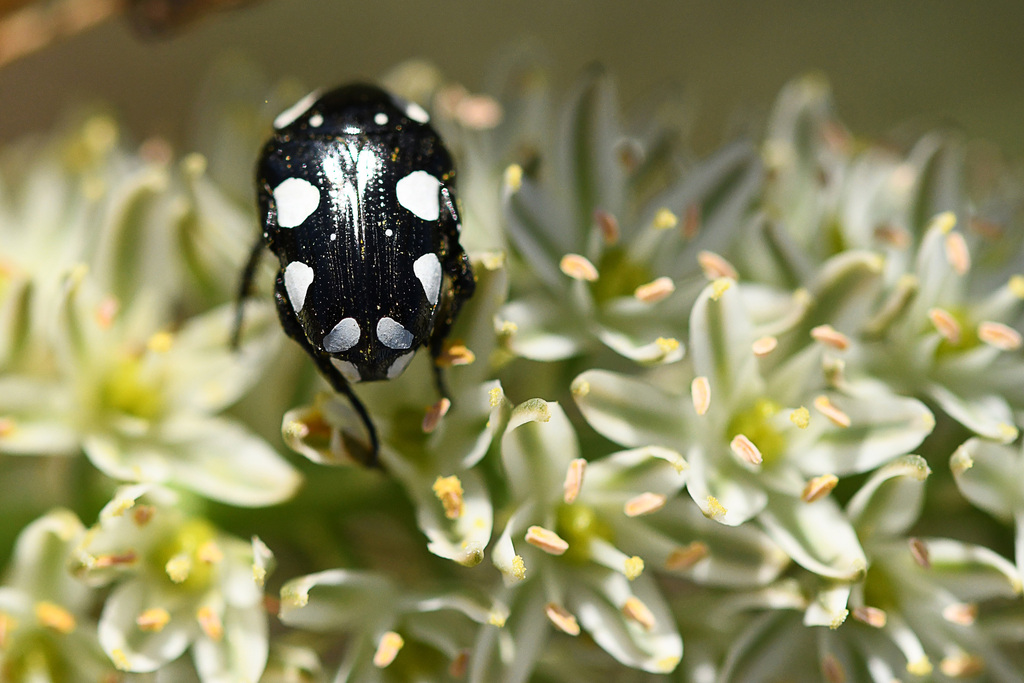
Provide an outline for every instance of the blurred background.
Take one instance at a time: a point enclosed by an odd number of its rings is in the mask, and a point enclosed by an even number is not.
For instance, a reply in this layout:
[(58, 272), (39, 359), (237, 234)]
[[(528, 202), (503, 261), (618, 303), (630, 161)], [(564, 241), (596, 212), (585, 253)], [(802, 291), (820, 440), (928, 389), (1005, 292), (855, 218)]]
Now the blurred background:
[[(695, 108), (691, 126), (697, 147), (712, 147), (738, 111), (764, 111), (785, 81), (810, 70), (822, 70), (832, 82), (841, 116), (857, 134), (878, 136), (903, 126), (916, 130), (953, 124), (973, 138), (985, 138), (1018, 157), (1024, 149), (1024, 1), (1006, 0), (972, 3), (949, 0), (908, 1), (874, 0), (840, 3), (762, 0), (757, 3), (666, 1), (652, 2), (530, 0), (508, 3), (450, 0), (411, 2), (404, 0), (262, 0), (232, 11), (215, 13), (159, 39), (142, 37), (122, 15), (118, 0), (78, 0), (108, 13), (105, 18), (76, 17), (83, 28), (0, 67), (0, 144), (29, 132), (45, 130), (76, 105), (100, 101), (111, 104), (139, 138), (155, 133), (182, 140), (197, 93), (212, 65), (231, 52), (250, 59), (271, 78), (292, 77), (312, 87), (377, 76), (401, 60), (424, 57), (472, 89), (483, 87), (485, 71), (498, 53), (526, 39), (544, 55), (558, 85), (568, 84), (584, 65), (600, 61), (616, 76), (626, 107), (663, 86), (681, 88)], [(9, 27), (0, 37), (0, 54), (20, 33)], [(0, 0), (8, 18), (26, 0)], [(188, 6), (185, 0), (161, 0), (160, 5)]]

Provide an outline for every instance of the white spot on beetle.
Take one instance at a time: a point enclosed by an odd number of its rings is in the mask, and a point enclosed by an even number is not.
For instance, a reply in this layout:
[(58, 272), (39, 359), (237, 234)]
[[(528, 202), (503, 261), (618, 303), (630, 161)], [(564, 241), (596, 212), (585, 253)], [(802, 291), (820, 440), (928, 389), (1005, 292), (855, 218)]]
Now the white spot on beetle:
[(383, 126), (387, 124), (389, 120), (389, 118), (386, 113), (382, 112), (378, 112), (374, 118), (374, 122), (378, 125)]
[(312, 127), (320, 127), (324, 123), (324, 119), (322, 115), (318, 113), (316, 113), (309, 117), (309, 125)]
[(337, 353), (349, 350), (358, 343), (360, 337), (361, 331), (357, 321), (351, 317), (343, 318), (324, 338), (323, 343), (324, 350), (330, 353)]
[(376, 333), (379, 340), (383, 345), (389, 348), (398, 350), (407, 349), (411, 347), (413, 336), (410, 332), (399, 323), (390, 317), (382, 317), (377, 325)]
[(274, 128), (279, 130), (285, 128), (296, 120), (302, 115), (320, 98), (321, 90), (314, 90), (299, 100), (289, 108), (282, 112), (274, 119), (273, 124)]
[(418, 258), (413, 265), (413, 271), (423, 287), (425, 295), (431, 304), (436, 305), (438, 300), (442, 276), (442, 272), (441, 265), (437, 256), (432, 253), (427, 253)]
[(299, 313), (303, 308), (307, 292), (314, 279), (314, 270), (306, 264), (298, 261), (293, 261), (286, 266), (283, 277), (286, 291), (290, 302), (295, 312)]
[(398, 357), (391, 365), (386, 372), (387, 379), (394, 379), (401, 375), (407, 367), (415, 354), (415, 352), (409, 352)]
[(415, 103), (396, 96), (392, 96), (392, 100), (396, 107), (402, 110), (407, 117), (420, 123), (427, 123), (430, 119), (429, 114), (419, 105)]
[(356, 383), (360, 382), (362, 378), (359, 369), (351, 362), (332, 358), (331, 362), (339, 371), (346, 380), (352, 383)]
[(320, 201), (320, 193), (317, 187), (302, 178), (287, 178), (273, 190), (274, 199), (277, 210), (277, 222), (280, 228), (293, 228), (300, 225), (318, 208)]
[(396, 185), (396, 194), (399, 204), (422, 219), (431, 221), (439, 219), (440, 207), (439, 191), (441, 184), (439, 180), (426, 171), (414, 171), (398, 181)]

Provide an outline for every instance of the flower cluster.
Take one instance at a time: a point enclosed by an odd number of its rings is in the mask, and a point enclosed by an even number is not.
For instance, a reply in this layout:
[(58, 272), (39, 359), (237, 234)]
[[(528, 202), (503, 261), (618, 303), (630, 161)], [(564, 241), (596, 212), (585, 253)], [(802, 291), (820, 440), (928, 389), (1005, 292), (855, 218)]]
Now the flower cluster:
[(459, 192), (477, 289), (454, 327), (444, 369), (452, 403), (438, 402), (430, 358), (421, 352), (397, 380), (357, 387), (381, 436), (380, 471), (354, 468), (349, 450), (362, 429), (347, 399), (330, 392), (275, 323), (264, 270), (237, 349), (230, 348), (237, 274), (258, 231), (250, 203), (250, 163), (273, 116), (302, 90), (271, 86), (242, 68), (212, 77), (193, 151), (180, 158), (161, 140), (130, 146), (108, 115), (89, 115), (49, 141), (14, 146), (0, 155), (0, 467), (5, 570), (0, 588), (0, 678), (13, 681), (178, 680), (225, 681), (606, 680), (760, 681), (1018, 680), (1024, 663), (1024, 464), (1017, 439), (1024, 417), (1024, 253), (1019, 176), (990, 151), (943, 132), (884, 146), (856, 138), (835, 116), (826, 83), (812, 76), (785, 87), (762, 129), (703, 157), (689, 152), (663, 102), (635, 117), (622, 116), (610, 77), (592, 69), (560, 98), (536, 65), (514, 59), (478, 95), (419, 62), (402, 65), (383, 79), (390, 88), (424, 105), (459, 160)]

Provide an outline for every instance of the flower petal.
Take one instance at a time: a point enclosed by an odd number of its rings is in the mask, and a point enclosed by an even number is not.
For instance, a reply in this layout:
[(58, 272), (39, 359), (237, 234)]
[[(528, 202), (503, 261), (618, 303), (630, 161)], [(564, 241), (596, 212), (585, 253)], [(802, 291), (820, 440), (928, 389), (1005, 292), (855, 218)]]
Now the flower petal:
[(857, 492), (847, 505), (847, 514), (864, 543), (868, 543), (872, 538), (903, 535), (917, 520), (924, 502), (925, 482), (931, 471), (923, 458), (915, 454), (901, 457), (877, 470)]
[[(192, 603), (180, 603), (180, 596), (164, 595), (156, 591), (143, 579), (129, 579), (116, 587), (106, 601), (98, 626), (99, 640), (105, 652), (121, 669), (137, 672), (155, 671), (180, 656), (200, 630), (194, 616)], [(160, 629), (140, 629), (136, 620), (146, 609), (160, 607), (171, 613), (171, 619)]]
[(682, 418), (683, 410), (691, 408), (686, 397), (669, 393), (640, 380), (603, 370), (591, 370), (579, 375), (572, 383), (573, 396), (585, 419), (594, 429), (611, 440), (628, 447), (636, 447), (654, 444), (668, 446), (685, 441), (686, 433)]
[(396, 587), (383, 575), (362, 571), (335, 569), (308, 575), (289, 580), (281, 589), (280, 620), (289, 626), (319, 631), (340, 630), (365, 622), (375, 623), (394, 608), (395, 602), (399, 597)]
[(867, 560), (854, 530), (837, 505), (829, 496), (812, 503), (805, 503), (796, 497), (778, 495), (771, 497), (765, 510), (759, 515), (758, 520), (772, 538), (801, 566), (821, 576), (844, 580), (858, 580), (867, 569)]

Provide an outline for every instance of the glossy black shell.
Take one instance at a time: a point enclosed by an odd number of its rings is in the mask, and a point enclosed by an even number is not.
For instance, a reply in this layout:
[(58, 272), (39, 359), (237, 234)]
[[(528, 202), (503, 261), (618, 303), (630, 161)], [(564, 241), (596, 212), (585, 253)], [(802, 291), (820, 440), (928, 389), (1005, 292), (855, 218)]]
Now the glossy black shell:
[[(266, 243), (279, 260), (278, 296), (286, 296), (312, 352), (328, 356), (348, 381), (388, 379), (400, 374), (416, 349), (430, 341), (438, 318), (448, 315), (453, 292), (453, 276), (461, 266), (468, 273), (468, 262), (458, 242), (459, 222), (453, 188), (455, 173), (451, 157), (421, 109), (370, 85), (349, 85), (302, 101), (276, 119), (275, 132), (261, 152), (257, 170), (258, 200)], [(406, 191), (400, 200), (399, 183)]]

